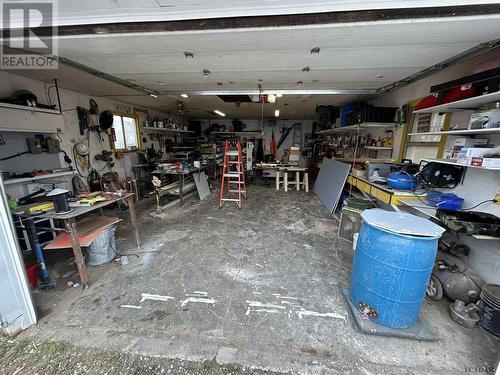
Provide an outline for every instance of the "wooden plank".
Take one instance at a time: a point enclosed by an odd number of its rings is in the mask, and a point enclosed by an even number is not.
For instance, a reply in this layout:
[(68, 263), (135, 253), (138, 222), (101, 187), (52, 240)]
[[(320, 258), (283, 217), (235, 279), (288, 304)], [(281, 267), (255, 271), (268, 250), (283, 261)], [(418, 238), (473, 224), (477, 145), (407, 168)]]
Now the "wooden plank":
[(117, 223), (121, 221), (121, 219), (117, 217), (89, 215), (84, 217), (77, 221), (77, 231), (79, 236), (85, 236), (95, 231), (100, 228), (105, 228), (113, 224)]

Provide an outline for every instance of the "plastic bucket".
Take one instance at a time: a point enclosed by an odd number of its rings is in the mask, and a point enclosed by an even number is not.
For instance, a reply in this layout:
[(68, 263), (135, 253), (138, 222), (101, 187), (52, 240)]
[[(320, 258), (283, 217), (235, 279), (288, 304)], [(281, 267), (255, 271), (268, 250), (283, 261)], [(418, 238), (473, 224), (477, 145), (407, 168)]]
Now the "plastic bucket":
[(37, 286), (37, 273), (38, 265), (36, 264), (27, 263), (25, 266), (26, 271), (29, 282), (31, 285), (34, 290)]
[(114, 258), (116, 254), (115, 237), (114, 238), (115, 226), (113, 225), (106, 228), (89, 246), (84, 248), (85, 254), (86, 263), (89, 265), (101, 265), (106, 263), (110, 261)]
[[(351, 302), (362, 314), (377, 323), (390, 328), (402, 329), (411, 327), (417, 320), (434, 264), (441, 228), (431, 228), (428, 236), (423, 235), (428, 229), (419, 225), (434, 225), (425, 220), (408, 214), (390, 213), (376, 209), (363, 211), (363, 219), (356, 246), (350, 284)], [(379, 227), (377, 221), (370, 217), (370, 212), (377, 214), (382, 213), (383, 223), (387, 223), (387, 229)], [(391, 229), (399, 230), (398, 224), (402, 228), (415, 225), (416, 230), (409, 234), (395, 232)], [(388, 222), (392, 217), (394, 222)]]

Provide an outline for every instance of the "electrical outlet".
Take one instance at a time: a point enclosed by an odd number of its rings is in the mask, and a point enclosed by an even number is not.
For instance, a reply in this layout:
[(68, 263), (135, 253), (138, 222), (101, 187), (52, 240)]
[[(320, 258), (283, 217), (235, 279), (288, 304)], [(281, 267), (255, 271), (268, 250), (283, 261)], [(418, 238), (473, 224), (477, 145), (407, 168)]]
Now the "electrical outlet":
[(498, 205), (500, 205), (500, 193), (496, 193), (495, 197), (494, 199), (496, 200), (495, 204)]

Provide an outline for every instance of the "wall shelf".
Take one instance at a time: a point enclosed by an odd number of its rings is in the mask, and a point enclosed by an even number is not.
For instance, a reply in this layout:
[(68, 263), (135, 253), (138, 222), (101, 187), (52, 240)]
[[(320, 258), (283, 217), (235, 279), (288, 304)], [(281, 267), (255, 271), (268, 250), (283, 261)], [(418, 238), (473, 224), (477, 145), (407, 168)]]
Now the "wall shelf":
[(261, 132), (257, 131), (240, 131), (232, 132), (234, 131), (229, 132), (223, 131), (213, 131), (209, 134), (228, 135), (242, 135), (257, 136), (261, 136), (262, 134)]
[(412, 111), (416, 114), (421, 113), (438, 113), (455, 112), (465, 110), (473, 110), (485, 105), (493, 102), (500, 101), (500, 91), (480, 96), (470, 98), (448, 103), (435, 106), (419, 110)]
[(394, 123), (372, 122), (365, 122), (363, 123), (335, 128), (318, 131), (317, 134), (329, 134), (347, 132), (351, 131), (355, 131), (369, 129), (379, 129), (395, 127), (399, 125), (398, 123)]
[(455, 160), (449, 159), (422, 159), (429, 162), (435, 162), (452, 165), (460, 166), (468, 168), (482, 169), (485, 170), (499, 171), (500, 169), (500, 168), (488, 167), (469, 165), (458, 164)]
[(335, 157), (332, 159), (339, 161), (352, 163), (353, 161), (356, 163), (392, 163), (396, 162), (392, 159), (374, 158), (363, 158), (363, 157), (353, 160), (353, 158), (339, 158)]
[(4, 185), (11, 185), (29, 183), (36, 181), (47, 179), (62, 177), (72, 176), (76, 172), (72, 171), (62, 171), (64, 172), (47, 173), (47, 174), (30, 177), (22, 178), (16, 178), (5, 180), (4, 181)]
[(46, 113), (61, 115), (61, 114), (58, 110), (54, 109), (50, 109), (35, 107), (21, 105), (6, 103), (0, 102), (0, 108), (7, 108), (14, 109), (23, 110), (31, 112)]
[(420, 135), (420, 136), (429, 135), (446, 135), (453, 136), (468, 135), (487, 134), (491, 134), (500, 133), (500, 128), (490, 128), (486, 129), (468, 129), (452, 130), (433, 132), (410, 133), (407, 135), (411, 136), (415, 136)]
[(194, 131), (191, 131), (179, 129), (160, 128), (148, 127), (143, 127), (141, 128), (143, 131), (152, 132), (158, 132), (171, 133), (176, 134), (174, 133), (183, 134), (190, 133), (194, 133)]
[(19, 132), (42, 133), (55, 133), (64, 130), (64, 120), (62, 114), (57, 110), (46, 109), (5, 103), (0, 103), (0, 131)]
[(371, 146), (364, 146), (364, 149), (373, 150), (392, 150), (392, 147), (387, 147)]

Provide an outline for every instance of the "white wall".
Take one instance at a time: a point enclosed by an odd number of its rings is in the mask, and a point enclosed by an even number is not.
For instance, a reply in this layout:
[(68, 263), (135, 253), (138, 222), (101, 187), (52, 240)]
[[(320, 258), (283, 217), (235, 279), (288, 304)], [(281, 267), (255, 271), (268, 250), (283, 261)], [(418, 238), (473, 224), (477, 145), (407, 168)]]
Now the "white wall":
[[(281, 131), (283, 127), (290, 127), (296, 123), (300, 123), (302, 126), (302, 145), (306, 133), (310, 133), (312, 130), (312, 124), (315, 120), (282, 120), (278, 119), (276, 126), (266, 126), (268, 125), (261, 126), (261, 121), (256, 119), (244, 119), (239, 120), (246, 125), (245, 131), (256, 131), (263, 128), (263, 138), (264, 154), (270, 154), (270, 143), (273, 130), (276, 142), (277, 144), (281, 136)], [(226, 126), (226, 129), (233, 129), (232, 119), (197, 119), (194, 121), (203, 121), (204, 123), (202, 127), (202, 135), (205, 136), (204, 132), (210, 125), (215, 123)], [(293, 131), (291, 131), (279, 149), (277, 149), (277, 157), (278, 159), (282, 157), (285, 149), (289, 149), (292, 145), (293, 141)]]
[[(72, 150), (75, 143), (83, 139), (79, 132), (79, 128), (76, 107), (80, 106), (88, 109), (91, 97), (97, 102), (100, 111), (107, 110), (126, 112), (133, 114), (136, 109), (132, 105), (107, 98), (91, 96), (71, 90), (60, 89), (60, 94), (65, 128), (61, 134), (61, 148), (67, 152), (71, 159), (74, 159)], [(50, 90), (50, 97), (47, 93), (47, 89), (53, 83), (47, 83), (11, 74), (0, 72), (0, 96), (10, 96), (17, 90), (23, 89), (32, 91), (41, 103), (48, 104), (48, 103), (57, 104), (57, 99), (54, 88)], [(41, 156), (26, 155), (12, 160), (6, 166), (5, 163), (0, 164), (0, 168), (20, 172), (27, 172), (38, 168), (43, 169), (68, 166), (62, 160), (63, 155), (59, 153), (59, 165), (53, 166), (53, 155), (42, 154)], [(0, 157), (9, 156), (12, 152), (12, 147), (19, 147), (19, 152), (27, 150), (22, 137), (33, 137), (34, 133), (27, 134), (2, 132), (2, 134), (7, 141), (7, 145), (0, 146)], [(90, 137), (91, 165), (97, 170), (101, 170), (106, 163), (99, 161), (95, 161), (93, 157), (104, 149), (112, 150), (107, 137), (104, 133), (102, 144), (96, 132), (91, 132)], [(126, 177), (124, 159), (120, 160), (114, 159), (115, 165), (112, 170), (118, 173), (121, 178)], [(165, 118), (169, 115), (154, 110), (146, 109), (150, 115), (161, 118)], [(44, 166), (39, 163), (31, 163), (34, 158), (45, 161), (51, 161)], [(152, 143), (149, 139), (149, 135), (143, 134), (148, 140), (144, 147), (149, 147)], [(135, 153), (131, 153), (132, 162), (136, 161), (137, 157)], [(155, 141), (155, 148), (159, 149), (159, 143)], [(105, 169), (101, 174), (110, 170)], [(56, 134), (51, 136), (55, 138)], [(75, 160), (72, 165), (75, 166)]]
[[(491, 67), (497, 64), (500, 51), (496, 51), (468, 61), (463, 64), (449, 68), (431, 76), (390, 93), (373, 101), (373, 105), (386, 106), (396, 106), (400, 107), (408, 102), (428, 95), (431, 86), (475, 73), (481, 65), (488, 65), (488, 61), (495, 61)], [(484, 200), (493, 199), (496, 192), (500, 193), (500, 172), (468, 168), (463, 183), (451, 191), (465, 199), (464, 207), (470, 207)], [(471, 254), (469, 258), (469, 265), (483, 277), (487, 282), (500, 283), (500, 240), (476, 240), (470, 237), (460, 235), (461, 240), (471, 247)], [(452, 113), (450, 127), (467, 128), (470, 111)], [(476, 208), (475, 211), (487, 212), (500, 217), (500, 207), (490, 202)], [(491, 142), (500, 146), (500, 136), (487, 135)], [(453, 142), (454, 137), (448, 137), (447, 142)]]

